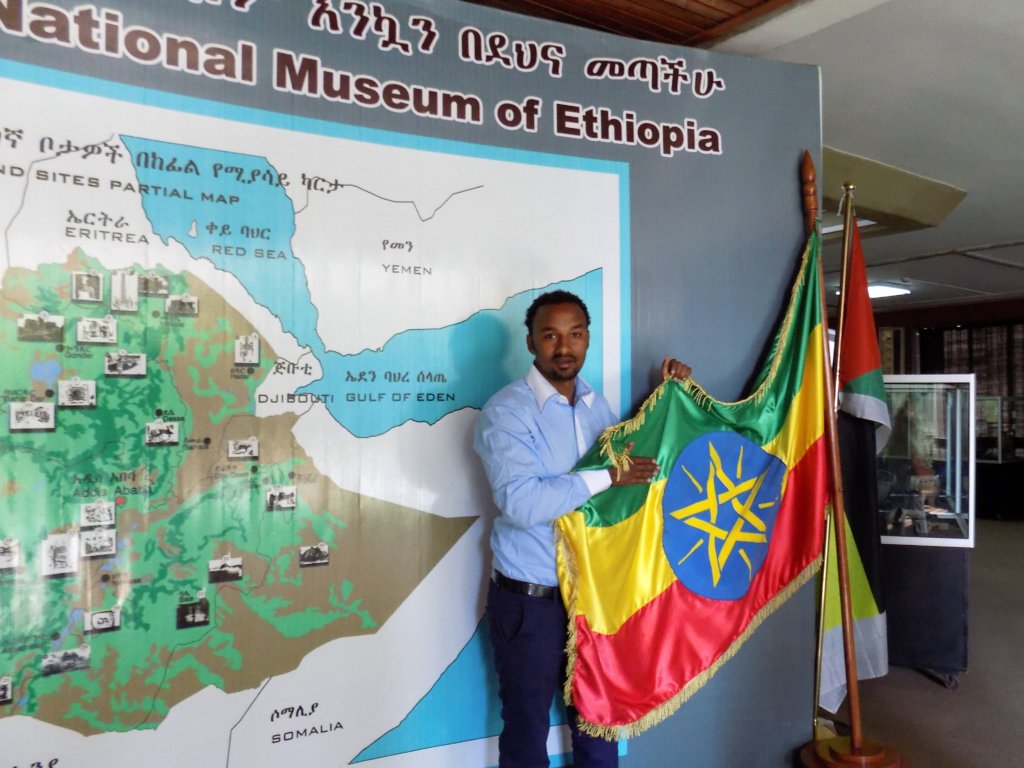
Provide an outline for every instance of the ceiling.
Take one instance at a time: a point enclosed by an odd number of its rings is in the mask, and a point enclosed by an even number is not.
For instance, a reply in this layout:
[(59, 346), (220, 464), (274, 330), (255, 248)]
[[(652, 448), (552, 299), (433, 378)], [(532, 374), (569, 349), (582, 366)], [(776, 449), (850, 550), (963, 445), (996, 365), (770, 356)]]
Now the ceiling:
[[(473, 0), (480, 4), (646, 40), (708, 48), (719, 52), (817, 65), (822, 76), (824, 171), (818, 174), (826, 208), (833, 208), (846, 180), (855, 183), (859, 215), (868, 218), (875, 208), (915, 206), (937, 191), (946, 203), (918, 217), (912, 231), (862, 229), (869, 282), (906, 286), (909, 295), (875, 300), (876, 313), (979, 303), (993, 302), (1004, 310), (1019, 301), (1024, 315), (1024, 201), (1024, 98), (1019, 83), (1024, 81), (1024, 1), (992, 0), (981, 4), (949, 0)], [(828, 281), (838, 283), (839, 243), (826, 240), (825, 261)]]

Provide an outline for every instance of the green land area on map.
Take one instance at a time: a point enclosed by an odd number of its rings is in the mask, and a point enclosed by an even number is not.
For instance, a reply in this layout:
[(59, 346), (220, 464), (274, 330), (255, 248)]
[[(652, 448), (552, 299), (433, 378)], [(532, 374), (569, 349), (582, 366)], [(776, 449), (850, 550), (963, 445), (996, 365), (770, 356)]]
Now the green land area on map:
[[(190, 296), (202, 310), (195, 315), (167, 313), (164, 297), (140, 295), (137, 311), (113, 314), (105, 303), (76, 300), (71, 287), (74, 273), (101, 275), (107, 286), (114, 275), (79, 248), (63, 263), (8, 269), (0, 287), (0, 393), (6, 406), (4, 421), (16, 403), (56, 403), (59, 381), (95, 382), (95, 406), (53, 408), (53, 419), (23, 430), (0, 423), (0, 543), (8, 560), (0, 570), (0, 678), (10, 677), (10, 702), (0, 704), (0, 717), (25, 715), (87, 734), (158, 726), (174, 705), (209, 685), (231, 692), (255, 688), (267, 677), (292, 671), (308, 652), (335, 638), (375, 632), (468, 528), (474, 518), (444, 518), (346, 491), (319, 472), (292, 432), (297, 415), (254, 416), (254, 392), (275, 370), (279, 359), (261, 336), (259, 361), (239, 366), (235, 357), (236, 339), (259, 333), (222, 295), (193, 275), (139, 265), (134, 271), (164, 280), (169, 296)], [(116, 320), (115, 343), (77, 343), (79, 318)], [(67, 544), (98, 530), (116, 541), (113, 552), (87, 556), (84, 543), (72, 559), (57, 563)], [(60, 340), (31, 338), (24, 319), (44, 313), (65, 318)], [(145, 360), (145, 375), (121, 375), (106, 357), (121, 351)], [(83, 523), (83, 505), (113, 502), (114, 519), (94, 527)], [(149, 441), (146, 425), (177, 425), (177, 442)], [(256, 437), (259, 456), (229, 458), (228, 441), (243, 443)], [(300, 565), (300, 550), (317, 554), (316, 565)], [(269, 503), (278, 490), (291, 495), (288, 504)]]

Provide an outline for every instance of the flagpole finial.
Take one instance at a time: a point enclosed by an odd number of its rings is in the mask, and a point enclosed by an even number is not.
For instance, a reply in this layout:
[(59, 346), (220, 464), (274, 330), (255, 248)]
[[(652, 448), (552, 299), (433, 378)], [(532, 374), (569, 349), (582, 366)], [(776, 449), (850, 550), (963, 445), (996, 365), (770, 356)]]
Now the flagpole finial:
[(818, 218), (818, 199), (816, 182), (817, 178), (816, 170), (813, 160), (809, 151), (805, 150), (803, 154), (800, 171), (800, 175), (802, 183), (802, 195), (805, 218), (806, 232), (808, 236), (816, 230)]
[(845, 181), (842, 186), (843, 188), (843, 193), (840, 199), (837, 213), (841, 217), (845, 216), (845, 212), (848, 205), (852, 208), (852, 203), (856, 186), (852, 181)]

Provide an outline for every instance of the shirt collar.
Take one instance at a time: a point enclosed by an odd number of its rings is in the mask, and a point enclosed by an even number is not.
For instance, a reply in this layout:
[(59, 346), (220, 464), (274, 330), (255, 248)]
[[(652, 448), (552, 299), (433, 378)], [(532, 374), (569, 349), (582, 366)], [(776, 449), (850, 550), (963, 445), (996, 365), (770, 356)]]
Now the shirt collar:
[[(532, 363), (525, 379), (536, 400), (538, 408), (542, 410), (545, 404), (552, 396), (560, 398), (564, 402), (568, 402), (540, 372)], [(582, 377), (577, 376), (576, 385), (577, 400), (590, 408), (595, 397), (595, 392)]]

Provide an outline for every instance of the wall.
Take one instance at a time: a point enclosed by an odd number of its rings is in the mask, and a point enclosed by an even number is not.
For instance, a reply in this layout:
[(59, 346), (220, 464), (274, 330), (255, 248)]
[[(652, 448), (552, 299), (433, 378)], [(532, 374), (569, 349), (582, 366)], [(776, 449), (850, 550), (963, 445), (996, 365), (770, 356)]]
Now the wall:
[[(0, 2), (0, 209), (5, 231), (0, 341), (9, 354), (0, 383), (9, 416), (2, 445), (0, 678), (8, 678), (7, 700), (0, 704), (0, 741), (11, 764), (101, 766), (144, 754), (146, 765), (289, 765), (368, 761), (380, 766), (493, 765), (498, 717), (480, 625), (490, 503), (468, 441), (476, 412), (490, 393), (526, 369), (521, 310), (540, 289), (561, 285), (584, 294), (595, 315), (593, 350), (585, 372), (625, 416), (647, 394), (665, 352), (689, 361), (707, 391), (724, 400), (738, 398), (776, 321), (803, 245), (798, 165), (805, 148), (820, 159), (820, 93), (816, 69), (632, 41), (451, 2), (352, 3), (191, 0), (144, 4), (113, 0), (94, 6)], [(815, 599), (808, 585), (768, 621), (721, 672), (667, 723), (623, 746), (626, 765), (678, 765), (681, 748), (693, 765), (784, 765), (809, 735)], [(407, 104), (413, 85), (452, 107), (444, 119)], [(195, 47), (196, 58), (172, 61), (172, 50)]]

